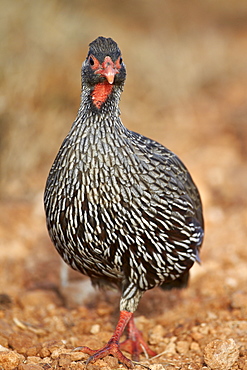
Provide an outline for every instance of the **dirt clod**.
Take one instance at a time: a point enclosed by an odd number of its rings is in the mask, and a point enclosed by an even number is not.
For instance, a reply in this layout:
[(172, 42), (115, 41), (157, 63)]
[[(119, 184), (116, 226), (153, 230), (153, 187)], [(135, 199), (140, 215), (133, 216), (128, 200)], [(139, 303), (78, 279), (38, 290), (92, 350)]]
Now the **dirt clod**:
[(176, 344), (176, 349), (178, 353), (182, 354), (186, 354), (188, 352), (190, 345), (191, 344), (187, 341), (178, 341)]
[(204, 354), (204, 360), (207, 365), (212, 369), (219, 370), (226, 370), (230, 369), (237, 360), (239, 356), (239, 350), (234, 340), (232, 338), (227, 340), (215, 340), (211, 342), (205, 347)]
[(9, 336), (8, 340), (9, 346), (18, 352), (18, 353), (26, 355), (30, 348), (30, 355), (31, 353), (36, 354), (37, 352), (37, 348), (33, 347), (33, 343), (37, 340), (35, 336), (28, 333), (13, 333)]
[(24, 356), (14, 351), (8, 350), (1, 351), (3, 350), (0, 351), (0, 369), (8, 370), (12, 370), (16, 368), (20, 363), (24, 361)]
[(18, 370), (44, 370), (44, 369), (41, 365), (33, 363), (29, 363), (31, 364), (21, 364), (18, 368)]

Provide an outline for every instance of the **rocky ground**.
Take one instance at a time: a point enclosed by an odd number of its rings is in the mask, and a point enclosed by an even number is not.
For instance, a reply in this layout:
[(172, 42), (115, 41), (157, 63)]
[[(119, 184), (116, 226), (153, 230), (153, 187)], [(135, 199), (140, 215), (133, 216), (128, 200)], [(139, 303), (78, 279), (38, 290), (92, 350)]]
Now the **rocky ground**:
[[(165, 45), (174, 56), (183, 46), (183, 32), (187, 33), (184, 52), (190, 47), (191, 55), (179, 54), (184, 64), (171, 63), (171, 75), (163, 73), (165, 83), (160, 86), (152, 60), (145, 57), (145, 47), (161, 45), (158, 39), (159, 15), (152, 9), (153, 22), (147, 25), (156, 37), (157, 45), (153, 44), (154, 39), (143, 41), (137, 54), (131, 42), (131, 36), (126, 40), (118, 33), (126, 52), (125, 63), (130, 66), (129, 81), (121, 106), (123, 122), (130, 128), (158, 140), (176, 152), (188, 166), (201, 192), (204, 206), (206, 236), (201, 255), (202, 264), (193, 267), (189, 287), (182, 291), (164, 292), (157, 288), (144, 294), (135, 316), (137, 325), (150, 345), (159, 354), (150, 360), (143, 355), (136, 369), (166, 370), (247, 369), (247, 197), (247, 111), (246, 94), (247, 78), (245, 57), (247, 34), (245, 9), (233, 12), (226, 7), (211, 7), (208, 16), (194, 5), (187, 16), (195, 20), (194, 29), (181, 27), (185, 22), (178, 10), (169, 2), (171, 14), (176, 15), (177, 34), (172, 39), (173, 50), (169, 42)], [(13, 370), (84, 369), (87, 356), (73, 349), (84, 344), (97, 349), (110, 338), (118, 317), (119, 294), (115, 292), (98, 292), (93, 290), (85, 277), (64, 268), (47, 235), (42, 202), (42, 194), (46, 177), (53, 158), (76, 113), (80, 72), (72, 61), (77, 57), (78, 49), (65, 38), (72, 57), (66, 56), (54, 70), (48, 59), (42, 76), (30, 71), (35, 83), (27, 75), (15, 74), (16, 89), (12, 83), (14, 58), (28, 44), (22, 27), (22, 43), (16, 47), (9, 33), (7, 38), (13, 59), (4, 61), (5, 74), (11, 83), (2, 82), (6, 89), (6, 100), (0, 99), (3, 127), (0, 143), (3, 149), (0, 164), (1, 175), (0, 228), (0, 369)], [(44, 2), (48, 9), (29, 7), (24, 15), (15, 11), (20, 17), (11, 27), (19, 22), (24, 26), (26, 17), (31, 14), (38, 28), (45, 10), (56, 25), (56, 33), (61, 25), (70, 31), (67, 13), (59, 13), (59, 19), (55, 17), (56, 8), (50, 9), (49, 2)], [(107, 10), (104, 22), (99, 16), (102, 8), (93, 9), (87, 2), (86, 15), (102, 21), (96, 30), (98, 35), (106, 20), (114, 19), (112, 1), (105, 4)], [(113, 357), (107, 357), (87, 366), (88, 370), (124, 368)], [(142, 23), (146, 19), (142, 13), (135, 25), (135, 32), (139, 35), (146, 30)], [(95, 36), (89, 32), (83, 35), (83, 43), (88, 44)], [(69, 76), (71, 65), (75, 70), (75, 84), (71, 83)], [(6, 8), (13, 22), (14, 11), (6, 0)], [(28, 60), (26, 55), (19, 60), (24, 71)], [(29, 88), (34, 85), (34, 92), (25, 91), (25, 77)], [(181, 92), (172, 98), (171, 86)], [(204, 46), (196, 39), (196, 29), (202, 38)], [(169, 65), (166, 59), (155, 50), (153, 56), (158, 56)], [(112, 33), (116, 23), (107, 28), (107, 35)], [(55, 46), (56, 38), (51, 37), (47, 44)], [(169, 102), (163, 106), (163, 98), (167, 95)], [(135, 65), (137, 55), (141, 55), (139, 65)], [(73, 27), (79, 27), (79, 21), (74, 19)], [(60, 274), (68, 272), (68, 281)], [(64, 51), (60, 49), (56, 52), (62, 57)], [(35, 37), (35, 28), (28, 41)], [(123, 21), (117, 25), (124, 30)], [(63, 75), (68, 80), (64, 87)], [(34, 84), (40, 80), (40, 89)], [(191, 60), (196, 65), (194, 70), (191, 66)], [(33, 121), (38, 125), (32, 128)]]

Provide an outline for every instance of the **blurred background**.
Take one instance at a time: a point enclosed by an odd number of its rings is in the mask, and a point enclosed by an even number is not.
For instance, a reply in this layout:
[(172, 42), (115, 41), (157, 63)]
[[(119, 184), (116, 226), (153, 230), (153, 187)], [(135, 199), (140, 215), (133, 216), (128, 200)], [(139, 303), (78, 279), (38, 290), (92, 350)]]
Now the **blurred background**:
[[(242, 0), (211, 0), (199, 1), (169, 0), (101, 1), (77, 0), (28, 0), (18, 1), (0, 0), (0, 89), (0, 258), (2, 273), (0, 280), (5, 285), (18, 280), (20, 284), (36, 279), (53, 278), (54, 268), (49, 268), (58, 256), (51, 246), (46, 231), (42, 200), (44, 187), (49, 170), (62, 141), (76, 116), (80, 100), (80, 70), (90, 42), (100, 35), (113, 38), (120, 46), (127, 69), (127, 80), (121, 102), (122, 121), (128, 128), (157, 140), (179, 155), (190, 171), (200, 190), (204, 204), (206, 225), (206, 237), (202, 255), (206, 271), (216, 271), (214, 267), (229, 268), (233, 272), (246, 264), (247, 184), (247, 169), (246, 165), (247, 141), (247, 2)], [(246, 279), (244, 268), (239, 279)]]
[[(237, 368), (245, 369), (247, 358), (246, 322), (247, 312), (247, 94), (247, 1), (241, 0), (165, 0), (98, 1), (80, 0), (0, 0), (0, 289), (0, 345), (14, 350), (9, 354), (40, 355), (38, 342), (45, 348), (47, 341), (62, 341), (72, 348), (85, 343), (95, 349), (109, 339), (118, 314), (119, 298), (114, 295), (89, 292), (86, 278), (70, 269), (61, 269), (61, 259), (48, 237), (43, 207), (43, 195), (46, 179), (53, 161), (76, 116), (80, 101), (80, 69), (88, 50), (88, 44), (100, 35), (113, 38), (120, 47), (127, 70), (127, 79), (120, 106), (125, 127), (157, 140), (177, 154), (189, 169), (200, 191), (204, 207), (206, 233), (201, 255), (202, 264), (193, 267), (189, 290), (166, 292), (156, 289), (145, 294), (136, 313), (139, 328), (148, 336), (152, 327), (161, 334), (152, 343), (158, 352), (167, 351), (162, 360), (166, 365), (174, 360), (175, 368), (201, 369), (203, 365), (202, 351), (210, 340), (233, 338), (241, 351)], [(179, 343), (186, 344), (188, 349), (182, 362), (180, 354)], [(92, 331), (96, 322), (99, 332)], [(70, 282), (61, 288), (62, 281)]]

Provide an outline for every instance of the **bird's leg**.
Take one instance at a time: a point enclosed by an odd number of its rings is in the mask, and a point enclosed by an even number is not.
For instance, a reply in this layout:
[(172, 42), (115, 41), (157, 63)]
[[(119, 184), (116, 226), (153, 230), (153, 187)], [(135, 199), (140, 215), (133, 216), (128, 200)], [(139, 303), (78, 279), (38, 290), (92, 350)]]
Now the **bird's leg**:
[(124, 330), (128, 323), (133, 317), (133, 313), (126, 311), (120, 311), (120, 317), (113, 335), (106, 345), (101, 348), (97, 350), (93, 350), (86, 346), (76, 348), (76, 350), (79, 350), (90, 355), (87, 361), (87, 364), (92, 361), (97, 361), (95, 360), (101, 359), (109, 355), (116, 357), (119, 361), (129, 368), (133, 368), (133, 363), (128, 358), (124, 356), (120, 349), (119, 341), (124, 331)]
[(157, 353), (150, 349), (148, 345), (144, 340), (142, 336), (142, 333), (136, 327), (134, 322), (133, 315), (132, 315), (127, 325), (127, 338), (124, 342), (120, 343), (120, 346), (121, 350), (124, 350), (132, 354), (132, 360), (136, 361), (140, 361), (139, 360), (140, 353), (145, 352), (152, 357), (156, 355), (156, 354)]

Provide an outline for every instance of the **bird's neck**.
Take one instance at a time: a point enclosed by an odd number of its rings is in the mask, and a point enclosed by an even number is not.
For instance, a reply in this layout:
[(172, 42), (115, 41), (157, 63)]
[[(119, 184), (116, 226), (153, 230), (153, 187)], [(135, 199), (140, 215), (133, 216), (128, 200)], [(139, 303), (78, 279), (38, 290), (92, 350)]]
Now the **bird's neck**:
[(98, 102), (106, 97), (103, 95), (110, 91), (109, 86), (103, 86), (102, 91), (98, 91), (101, 87), (96, 85), (95, 89), (83, 87), (81, 97), (81, 102), (77, 117), (73, 125), (69, 135), (73, 142), (81, 138), (91, 137), (90, 142), (93, 136), (95, 137), (93, 141), (97, 141), (108, 136), (117, 137), (124, 135), (124, 137), (127, 130), (123, 125), (120, 118), (119, 102), (121, 93), (121, 89), (113, 86), (110, 94), (102, 104), (98, 103), (96, 106), (94, 103), (94, 97), (96, 96)]
[(106, 81), (96, 84), (91, 92), (90, 96), (92, 101), (93, 106), (97, 109), (100, 110), (104, 104), (105, 104), (108, 99), (111, 99), (111, 97), (113, 90), (114, 86)]
[(84, 96), (76, 119), (66, 139), (66, 145), (67, 151), (73, 150), (74, 155), (80, 169), (84, 173), (88, 173), (88, 177), (90, 181), (90, 186), (97, 184), (98, 178), (98, 174), (103, 164), (106, 172), (110, 172), (117, 164), (119, 157), (116, 153), (120, 151), (121, 153), (129, 144), (128, 133), (129, 133), (128, 129), (124, 127), (119, 116), (119, 112), (118, 105), (115, 105), (107, 101), (100, 110), (92, 109), (92, 104), (87, 97)]
[(90, 115), (93, 111), (93, 113), (99, 115), (103, 115), (107, 114), (112, 117), (119, 117), (119, 103), (122, 90), (122, 87), (112, 85), (105, 81), (106, 82), (101, 82), (91, 87), (86, 86), (82, 85), (81, 100), (80, 111), (83, 112), (87, 111)]

